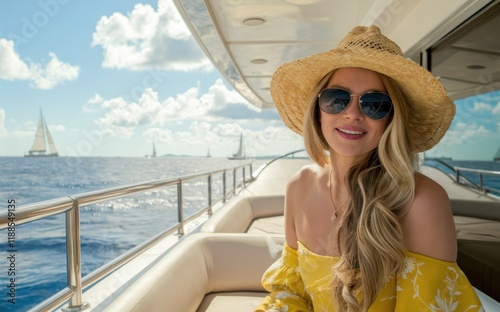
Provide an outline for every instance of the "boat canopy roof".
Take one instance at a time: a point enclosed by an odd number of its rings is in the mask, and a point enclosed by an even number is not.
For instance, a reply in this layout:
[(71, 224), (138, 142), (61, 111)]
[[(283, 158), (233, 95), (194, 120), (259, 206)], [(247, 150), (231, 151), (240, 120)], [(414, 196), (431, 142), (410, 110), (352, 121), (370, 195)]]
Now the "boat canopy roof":
[(500, 41), (495, 39), (500, 28), (500, 4), (498, 0), (445, 0), (439, 1), (423, 0), (419, 1), (405, 0), (394, 1), (384, 0), (355, 0), (351, 1), (327, 0), (175, 0), (176, 5), (195, 38), (216, 67), (234, 87), (252, 104), (261, 108), (273, 107), (269, 86), (272, 74), (283, 63), (334, 48), (350, 29), (358, 25), (378, 25), (384, 34), (399, 44), (406, 56), (418, 62), (439, 76), (452, 98), (456, 99), (500, 89)]

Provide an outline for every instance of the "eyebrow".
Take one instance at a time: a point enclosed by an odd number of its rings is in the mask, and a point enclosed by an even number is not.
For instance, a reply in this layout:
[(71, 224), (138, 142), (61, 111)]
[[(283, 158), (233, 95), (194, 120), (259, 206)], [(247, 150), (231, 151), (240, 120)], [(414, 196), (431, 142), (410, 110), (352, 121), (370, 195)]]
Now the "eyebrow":
[(352, 95), (362, 95), (371, 92), (380, 92), (384, 93), (389, 94), (387, 90), (374, 89), (370, 89), (366, 90), (359, 94), (352, 92), (353, 91), (349, 88), (335, 84), (333, 85), (328, 85), (323, 89), (337, 88), (342, 89), (347, 91)]

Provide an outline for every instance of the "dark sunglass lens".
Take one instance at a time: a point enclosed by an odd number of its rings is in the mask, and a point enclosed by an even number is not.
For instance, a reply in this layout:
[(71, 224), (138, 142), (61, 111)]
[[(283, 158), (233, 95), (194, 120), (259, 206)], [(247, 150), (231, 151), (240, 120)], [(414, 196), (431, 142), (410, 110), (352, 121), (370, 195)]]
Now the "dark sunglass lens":
[(346, 109), (350, 102), (350, 95), (347, 91), (339, 89), (326, 89), (321, 92), (319, 99), (319, 105), (322, 111), (326, 113), (333, 114), (337, 114), (341, 112)]
[(382, 119), (388, 115), (392, 108), (392, 102), (389, 96), (383, 93), (374, 92), (365, 94), (361, 97), (361, 108), (364, 115), (370, 118), (377, 120)]

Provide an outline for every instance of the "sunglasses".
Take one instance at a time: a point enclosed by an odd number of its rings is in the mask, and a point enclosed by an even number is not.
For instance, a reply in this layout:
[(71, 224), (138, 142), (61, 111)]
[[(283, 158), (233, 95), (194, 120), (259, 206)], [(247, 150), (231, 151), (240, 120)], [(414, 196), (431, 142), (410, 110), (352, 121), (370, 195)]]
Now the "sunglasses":
[[(367, 117), (376, 120), (380, 120), (386, 117), (392, 111), (392, 101), (389, 95), (382, 92), (375, 91), (373, 92), (368, 92), (359, 96), (359, 106), (362, 113)], [(346, 90), (338, 88), (328, 88), (321, 91), (321, 92), (318, 96), (318, 103), (321, 110), (326, 113), (331, 114), (338, 114), (346, 110), (351, 102), (351, 98), (355, 95)]]

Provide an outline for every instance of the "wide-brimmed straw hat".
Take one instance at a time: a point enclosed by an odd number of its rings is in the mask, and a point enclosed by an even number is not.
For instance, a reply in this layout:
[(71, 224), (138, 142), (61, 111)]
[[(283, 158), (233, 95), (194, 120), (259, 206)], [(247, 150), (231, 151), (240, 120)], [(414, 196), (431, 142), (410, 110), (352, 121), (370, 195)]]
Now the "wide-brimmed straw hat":
[(409, 111), (410, 115), (407, 126), (408, 132), (416, 146), (414, 152), (422, 152), (431, 148), (439, 142), (449, 127), (455, 113), (455, 105), (440, 82), (428, 71), (413, 61), (404, 57), (400, 47), (381, 33), (378, 27), (374, 26), (367, 27), (359, 26), (353, 29), (338, 45), (335, 49), (286, 63), (279, 67), (274, 74), (271, 83), (271, 94), (275, 105), (284, 123), (291, 129), (302, 136), (303, 132), (304, 115), (317, 83), (332, 70), (345, 67), (358, 67), (372, 70), (392, 78), (397, 84), (403, 93), (410, 107)]

